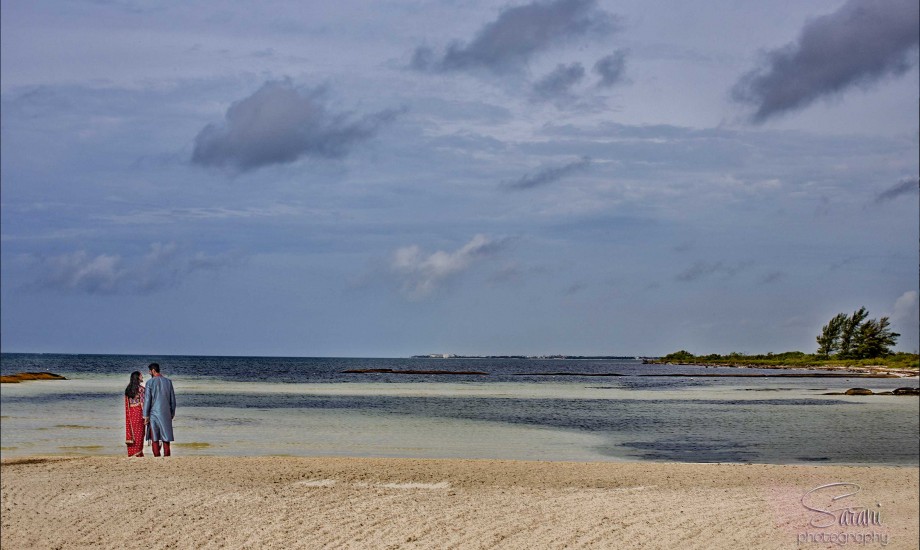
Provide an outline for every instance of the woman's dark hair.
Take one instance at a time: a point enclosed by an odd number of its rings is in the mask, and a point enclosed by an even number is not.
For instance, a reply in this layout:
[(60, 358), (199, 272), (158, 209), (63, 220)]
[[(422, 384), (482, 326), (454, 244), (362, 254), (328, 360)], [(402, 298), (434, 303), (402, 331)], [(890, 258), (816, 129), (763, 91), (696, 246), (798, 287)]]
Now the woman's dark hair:
[(130, 377), (130, 381), (128, 385), (125, 390), (125, 396), (126, 396), (132, 399), (136, 398), (139, 392), (141, 380), (141, 373), (138, 371), (133, 371)]

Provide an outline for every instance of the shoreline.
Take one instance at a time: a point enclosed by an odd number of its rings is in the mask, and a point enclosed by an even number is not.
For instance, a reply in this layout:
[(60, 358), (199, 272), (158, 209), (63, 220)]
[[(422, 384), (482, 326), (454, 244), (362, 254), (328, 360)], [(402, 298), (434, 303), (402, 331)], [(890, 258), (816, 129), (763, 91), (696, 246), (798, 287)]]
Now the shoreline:
[(2, 548), (57, 547), (282, 547), (517, 548), (608, 547), (791, 548), (804, 533), (837, 533), (843, 529), (821, 530), (807, 526), (814, 514), (802, 505), (802, 497), (814, 489), (832, 483), (857, 483), (861, 492), (842, 501), (849, 506), (880, 504), (880, 524), (853, 530), (887, 536), (887, 548), (915, 548), (918, 538), (917, 509), (918, 473), (917, 467), (623, 462), (540, 462), (470, 459), (243, 457), (181, 456), (140, 462), (124, 457), (35, 457), (0, 461), (3, 497)]
[(659, 361), (648, 361), (643, 364), (655, 365), (690, 366), (713, 368), (764, 369), (783, 370), (787, 369), (810, 370), (820, 370), (833, 372), (850, 373), (867, 378), (920, 378), (920, 370), (888, 367), (881, 365), (858, 366), (834, 364), (812, 365), (766, 364), (747, 363), (683, 362)]

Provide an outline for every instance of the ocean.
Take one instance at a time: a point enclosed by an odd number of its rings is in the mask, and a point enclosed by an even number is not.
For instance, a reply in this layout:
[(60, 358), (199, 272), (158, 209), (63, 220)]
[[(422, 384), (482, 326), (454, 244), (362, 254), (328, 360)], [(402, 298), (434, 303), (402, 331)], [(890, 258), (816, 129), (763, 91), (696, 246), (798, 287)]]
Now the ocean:
[[(157, 361), (174, 384), (178, 399), (173, 455), (242, 455), (343, 456), (598, 461), (641, 461), (864, 464), (917, 465), (920, 461), (920, 400), (911, 396), (853, 396), (825, 395), (859, 386), (879, 391), (918, 386), (918, 378), (886, 379), (755, 377), (717, 377), (713, 374), (802, 374), (816, 371), (658, 365), (647, 365), (636, 359), (555, 359), (307, 358), (1, 354), (1, 374), (43, 371), (64, 375), (68, 380), (3, 384), (0, 388), (0, 456), (7, 458), (36, 455), (125, 455), (123, 393), (131, 371), (140, 370), (148, 378), (147, 364)], [(345, 372), (371, 369), (399, 371), (468, 371), (486, 373), (457, 375)]]

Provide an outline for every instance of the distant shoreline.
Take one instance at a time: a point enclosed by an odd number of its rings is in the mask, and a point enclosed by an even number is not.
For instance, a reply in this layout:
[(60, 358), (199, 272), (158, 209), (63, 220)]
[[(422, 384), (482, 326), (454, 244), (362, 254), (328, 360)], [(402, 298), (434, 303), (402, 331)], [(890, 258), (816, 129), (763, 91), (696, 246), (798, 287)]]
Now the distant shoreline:
[(816, 360), (809, 356), (794, 352), (798, 361), (787, 361), (789, 353), (776, 355), (770, 354), (758, 356), (735, 355), (725, 356), (692, 356), (675, 359), (672, 354), (664, 357), (632, 356), (532, 355), (470, 355), (434, 354), (412, 355), (410, 359), (509, 360), (638, 360), (647, 365), (693, 366), (711, 368), (768, 369), (792, 369), (833, 371), (843, 374), (849, 373), (866, 377), (920, 377), (920, 367), (909, 366), (911, 362), (917, 363), (917, 355), (901, 354), (894, 357), (907, 356), (907, 361), (899, 360), (893, 367), (884, 363), (891, 362), (886, 358), (878, 358), (878, 364), (866, 364), (850, 360)]
[(766, 364), (742, 362), (733, 363), (711, 362), (700, 361), (694, 362), (655, 360), (646, 360), (644, 364), (678, 366), (682, 365), (712, 368), (766, 369), (782, 370), (787, 369), (814, 370), (833, 371), (865, 376), (906, 377), (920, 377), (920, 370), (911, 368), (891, 367), (883, 365), (851, 365), (830, 363), (815, 365), (773, 364)]
[(591, 356), (569, 355), (465, 355), (443, 354), (424, 354), (420, 355), (412, 355), (410, 359), (506, 359), (549, 360), (639, 360), (648, 361), (661, 359), (659, 357), (627, 356)]

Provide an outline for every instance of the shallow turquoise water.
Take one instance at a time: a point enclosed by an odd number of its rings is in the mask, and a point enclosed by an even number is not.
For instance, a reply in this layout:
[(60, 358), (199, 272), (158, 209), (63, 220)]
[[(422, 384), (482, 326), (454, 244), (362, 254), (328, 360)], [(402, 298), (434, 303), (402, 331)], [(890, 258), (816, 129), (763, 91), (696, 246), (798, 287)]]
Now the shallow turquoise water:
[[(403, 365), (431, 367), (411, 360), (300, 360), (301, 369), (276, 360), (259, 373), (234, 373), (234, 369), (260, 367), (258, 358), (207, 359), (208, 368), (195, 368), (195, 358), (186, 358), (180, 369), (161, 359), (164, 371), (174, 381), (178, 397), (175, 454), (397, 456), (609, 461), (628, 460), (795, 463), (918, 464), (920, 415), (917, 397), (823, 395), (858, 385), (878, 391), (917, 384), (917, 379), (643, 378), (649, 367), (634, 361), (528, 363), (517, 360), (488, 366), (499, 371), (498, 376), (477, 377), (344, 375), (341, 367), (401, 361)], [(1, 453), (4, 458), (38, 454), (123, 454), (123, 392), (128, 374), (145, 361), (107, 356), (65, 356), (50, 369), (71, 379), (2, 386)], [(617, 377), (523, 376), (514, 371), (534, 369), (574, 372), (622, 372)], [(34, 368), (43, 356), (27, 356)], [(289, 371), (278, 377), (279, 367)]]

